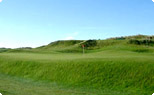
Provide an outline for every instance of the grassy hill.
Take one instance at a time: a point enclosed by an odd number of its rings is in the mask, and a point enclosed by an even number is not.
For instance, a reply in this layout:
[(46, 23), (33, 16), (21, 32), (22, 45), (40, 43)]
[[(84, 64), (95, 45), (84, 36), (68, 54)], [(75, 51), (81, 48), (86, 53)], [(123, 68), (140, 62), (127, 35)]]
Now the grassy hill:
[[(25, 95), (25, 90), (18, 91), (21, 86), (25, 86), (26, 91), (29, 91), (30, 95), (52, 95), (70, 95), (148, 95), (153, 93), (154, 85), (154, 45), (153, 41), (154, 37), (152, 36), (136, 35), (138, 36), (121, 37), (113, 38), (105, 40), (86, 40), (88, 41), (81, 40), (57, 41), (41, 47), (30, 49), (32, 48), (24, 48), (8, 50), (4, 52), (0, 53), (0, 92), (4, 93), (7, 95)], [(85, 55), (82, 54), (82, 45), (85, 45)], [(10, 88), (13, 84), (16, 89)], [(40, 85), (40, 88), (37, 88), (37, 85)], [(12, 85), (4, 85), (10, 83)]]
[(82, 50), (82, 45), (85, 45), (85, 49), (87, 50), (87, 52), (93, 51), (91, 50), (96, 51), (102, 49), (113, 47), (113, 48), (118, 46), (125, 49), (132, 49), (128, 47), (132, 47), (133, 50), (133, 47), (137, 47), (136, 46), (140, 48), (144, 48), (145, 46), (152, 47), (154, 46), (154, 36), (138, 35), (135, 36), (131, 36), (121, 37), (112, 38), (104, 40), (74, 40), (62, 41), (64, 40), (53, 42), (45, 46), (39, 47), (35, 49), (37, 49), (45, 51), (48, 50), (52, 51), (67, 52), (80, 52), (81, 54)]

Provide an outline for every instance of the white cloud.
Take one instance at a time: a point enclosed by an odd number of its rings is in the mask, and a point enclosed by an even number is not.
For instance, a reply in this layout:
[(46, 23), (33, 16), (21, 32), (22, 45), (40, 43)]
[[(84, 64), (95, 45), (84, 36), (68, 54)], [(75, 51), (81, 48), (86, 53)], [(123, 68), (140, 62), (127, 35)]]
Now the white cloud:
[(3, 1), (1, 0), (0, 0), (1, 3)]
[(74, 32), (67, 35), (69, 36), (64, 39), (65, 40), (74, 40), (75, 38), (75, 37), (79, 35), (79, 32)]
[(154, 3), (154, 0), (152, 0), (153, 1)]
[(71, 36), (69, 37), (67, 37), (63, 40), (73, 40), (75, 38)]

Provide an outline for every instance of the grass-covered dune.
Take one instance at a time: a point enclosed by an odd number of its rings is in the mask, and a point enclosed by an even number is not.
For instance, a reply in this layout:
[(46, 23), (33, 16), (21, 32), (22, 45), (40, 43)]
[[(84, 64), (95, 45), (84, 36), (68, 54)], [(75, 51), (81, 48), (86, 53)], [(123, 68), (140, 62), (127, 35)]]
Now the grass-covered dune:
[[(103, 40), (89, 41), (87, 44), (87, 41), (62, 41), (49, 44), (49, 45), (33, 49), (8, 50), (7, 52), (0, 53), (0, 75), (7, 79), (13, 79), (13, 77), (20, 78), (24, 80), (42, 81), (46, 82), (47, 84), (54, 83), (58, 85), (62, 85), (66, 90), (72, 87), (78, 89), (82, 89), (81, 93), (74, 93), (69, 95), (148, 95), (153, 93), (154, 87), (154, 49), (153, 44), (139, 44), (130, 43), (130, 39), (127, 37), (125, 38), (118, 38)], [(86, 47), (85, 50), (85, 54), (82, 54), (82, 50), (81, 46), (83, 43)], [(67, 95), (66, 93), (62, 93), (58, 94), (56, 92), (51, 95)], [(51, 92), (47, 93), (47, 90), (41, 91), (46, 95), (50, 95)], [(4, 87), (0, 84), (0, 91), (3, 91)], [(23, 94), (17, 94), (18, 90), (11, 93), (16, 93), (16, 95), (25, 95)], [(140, 38), (135, 40), (145, 40), (145, 38)], [(43, 85), (39, 89), (45, 89)], [(8, 75), (10, 77), (4, 77)], [(12, 90), (9, 90), (10, 94)], [(35, 95), (41, 95), (40, 93)], [(51, 86), (45, 88), (50, 88)], [(5, 90), (7, 93), (7, 88)]]

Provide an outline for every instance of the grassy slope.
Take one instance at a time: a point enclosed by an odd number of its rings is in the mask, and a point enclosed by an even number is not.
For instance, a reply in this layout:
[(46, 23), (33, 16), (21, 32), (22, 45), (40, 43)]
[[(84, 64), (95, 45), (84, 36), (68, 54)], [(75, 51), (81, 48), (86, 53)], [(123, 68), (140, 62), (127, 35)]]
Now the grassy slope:
[[(70, 87), (53, 83), (38, 81), (37, 82), (29, 79), (26, 79), (15, 77), (10, 76), (12, 77), (6, 75), (0, 74), (0, 92), (4, 95), (43, 95), (41, 94), (46, 95), (132, 95), (132, 93), (123, 91), (119, 91), (106, 89), (100, 90), (102, 89), (93, 89), (83, 88)], [(142, 92), (138, 92), (134, 94), (137, 95), (141, 95)]]
[[(92, 50), (86, 50), (87, 54), (83, 55), (79, 53), (67, 53), (55, 52), (56, 48), (54, 49), (54, 53), (49, 54), (41, 53), (43, 52), (38, 53), (22, 53), (24, 52), (18, 53), (0, 53), (0, 72), (3, 74), (29, 79), (47, 81), (47, 83), (57, 83), (64, 86), (71, 87), (89, 89), (100, 89), (100, 91), (94, 91), (95, 95), (111, 95), (109, 94), (116, 95), (147, 95), (151, 94), (154, 88), (154, 70), (153, 72), (154, 66), (154, 58), (153, 47), (141, 46), (129, 45), (124, 41), (106, 40), (108, 41), (101, 41), (97, 47), (100, 49)], [(108, 94), (102, 93), (96, 93), (104, 90), (105, 89), (109, 89)], [(72, 52), (74, 49), (73, 44), (72, 46), (73, 48), (69, 48)], [(45, 50), (40, 48), (38, 49), (32, 51), (36, 52), (36, 50)], [(48, 49), (48, 51), (53, 52), (52, 49)], [(80, 95), (79, 93), (71, 95)], [(116, 90), (119, 94), (114, 92)], [(59, 95), (55, 93), (52, 95)], [(45, 89), (43, 86), (41, 89)], [(65, 95), (61, 93), (60, 95)], [(89, 95), (91, 94), (86, 94)]]

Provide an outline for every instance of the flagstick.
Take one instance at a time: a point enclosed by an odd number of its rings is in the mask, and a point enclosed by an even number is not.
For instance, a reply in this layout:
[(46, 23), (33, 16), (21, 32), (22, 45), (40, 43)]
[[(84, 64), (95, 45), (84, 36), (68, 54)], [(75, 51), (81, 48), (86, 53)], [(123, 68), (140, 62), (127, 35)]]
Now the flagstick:
[(83, 47), (83, 55), (84, 53), (84, 45)]
[(85, 45), (82, 45), (83, 51), (83, 56), (85, 52), (85, 49), (84, 51)]

